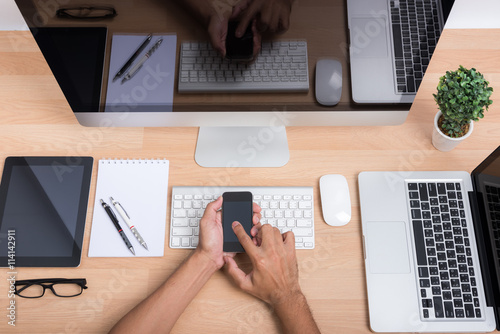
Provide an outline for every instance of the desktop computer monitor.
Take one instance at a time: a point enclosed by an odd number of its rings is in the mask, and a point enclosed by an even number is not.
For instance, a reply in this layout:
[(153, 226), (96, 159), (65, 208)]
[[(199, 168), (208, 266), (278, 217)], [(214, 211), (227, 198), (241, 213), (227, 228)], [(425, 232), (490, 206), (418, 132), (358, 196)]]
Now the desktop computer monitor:
[[(307, 41), (307, 67), (309, 78), (309, 90), (300, 92), (218, 93), (181, 93), (178, 88), (180, 50), (182, 41), (208, 41), (207, 29), (182, 5), (182, 1), (133, 0), (111, 0), (83, 6), (79, 0), (49, 1), (15, 0), (80, 125), (97, 127), (200, 127), (195, 159), (199, 165), (226, 167), (283, 166), (289, 159), (285, 127), (290, 126), (374, 126), (403, 124), (408, 114), (411, 104), (358, 104), (352, 100), (349, 64), (349, 43), (346, 2), (342, 0), (324, 1), (320, 0), (294, 1), (290, 18), (290, 28), (283, 34), (262, 33), (262, 42)], [(135, 50), (148, 34), (153, 34), (152, 42), (144, 49), (138, 59), (152, 47), (159, 36), (164, 36), (163, 45), (151, 56), (151, 60), (166, 62), (172, 71), (155, 73), (155, 68), (146, 62), (140, 71), (149, 72), (149, 77), (132, 87), (124, 88), (120, 80), (113, 82), (117, 66), (121, 67), (123, 60), (113, 60), (123, 42), (122, 37), (129, 41), (129, 50)], [(342, 93), (339, 103), (333, 106), (322, 105), (315, 99), (315, 70), (317, 61), (323, 58), (337, 59), (342, 66)], [(220, 9), (229, 8), (231, 0), (213, 0)]]

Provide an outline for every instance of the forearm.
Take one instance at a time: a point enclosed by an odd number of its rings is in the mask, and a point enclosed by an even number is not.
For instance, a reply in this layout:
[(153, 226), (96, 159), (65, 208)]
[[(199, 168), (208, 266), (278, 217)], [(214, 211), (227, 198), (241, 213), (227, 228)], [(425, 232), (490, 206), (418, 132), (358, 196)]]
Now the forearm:
[(133, 309), (116, 324), (111, 331), (111, 333), (167, 333), (174, 327), (175, 323), (187, 306), (217, 269), (215, 264), (199, 252), (195, 251), (178, 269), (173, 275), (151, 295)]
[(280, 322), (283, 332), (287, 334), (296, 333), (307, 333), (311, 334), (320, 333), (319, 329), (313, 317), (304, 295), (300, 292), (294, 296), (274, 306), (275, 312)]

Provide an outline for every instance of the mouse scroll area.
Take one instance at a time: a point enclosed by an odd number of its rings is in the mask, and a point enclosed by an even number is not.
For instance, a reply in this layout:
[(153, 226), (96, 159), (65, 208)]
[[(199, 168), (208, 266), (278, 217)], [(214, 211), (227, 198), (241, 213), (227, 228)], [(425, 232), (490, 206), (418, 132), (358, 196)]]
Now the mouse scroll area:
[(351, 220), (351, 207), (349, 189), (347, 181), (343, 175), (337, 174), (328, 174), (330, 175), (325, 175), (320, 178), (320, 192), (323, 217), (326, 223), (331, 226), (344, 226)]
[(319, 60), (316, 65), (315, 76), (315, 97), (319, 104), (326, 106), (335, 106), (340, 100), (342, 92), (342, 65), (337, 59), (328, 59), (324, 58)]

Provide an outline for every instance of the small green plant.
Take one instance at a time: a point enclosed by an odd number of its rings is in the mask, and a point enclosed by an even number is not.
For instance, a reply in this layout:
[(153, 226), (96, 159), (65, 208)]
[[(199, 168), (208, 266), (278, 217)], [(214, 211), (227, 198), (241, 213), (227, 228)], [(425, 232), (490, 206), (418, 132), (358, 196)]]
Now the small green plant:
[(488, 106), (493, 102), (490, 98), (494, 88), (488, 86), (489, 82), (484, 79), (483, 75), (474, 68), (467, 69), (460, 65), (457, 71), (447, 71), (445, 75), (440, 78), (437, 88), (437, 94), (432, 94), (442, 113), (442, 115), (438, 123), (443, 133), (453, 138), (461, 137), (467, 133), (470, 121), (476, 121), (484, 117), (483, 110), (488, 110)]

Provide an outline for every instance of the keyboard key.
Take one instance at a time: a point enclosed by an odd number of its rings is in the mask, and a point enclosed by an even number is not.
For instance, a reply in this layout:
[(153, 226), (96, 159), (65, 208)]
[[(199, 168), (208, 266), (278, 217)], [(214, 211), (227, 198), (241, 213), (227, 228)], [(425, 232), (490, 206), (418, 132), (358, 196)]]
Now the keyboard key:
[(180, 238), (176, 237), (172, 237), (171, 242), (172, 247), (178, 247), (180, 246), (180, 242), (181, 242)]
[(436, 297), (433, 297), (434, 306), (435, 316), (437, 318), (444, 318), (444, 314), (442, 298), (440, 297), (434, 296)]
[(426, 184), (422, 183), (420, 183), (418, 184), (420, 200), (423, 201), (428, 201), (428, 195), (427, 188)]
[(426, 288), (430, 287), (430, 280), (428, 279), (421, 279), (419, 280), (420, 284), (421, 289), (422, 288)]
[(193, 229), (190, 227), (176, 227), (171, 230), (171, 234), (174, 236), (189, 236), (193, 235)]
[(416, 191), (418, 190), (418, 186), (417, 183), (408, 183), (408, 190), (412, 191)]
[(453, 318), (455, 314), (454, 313), (453, 305), (452, 302), (444, 302), (445, 316), (447, 318)]
[(295, 228), (292, 230), (296, 238), (297, 237), (310, 237), (312, 236), (312, 232), (310, 229), (300, 228)]
[(418, 268), (419, 276), (419, 277), (424, 278), (429, 277), (429, 272), (427, 267), (420, 267)]
[(466, 304), (464, 305), (465, 309), (465, 316), (468, 318), (474, 318), (475, 316), (475, 312), (472, 304)]
[(178, 210), (173, 210), (173, 217), (178, 218), (182, 218), (187, 217), (187, 210), (180, 209)]
[(181, 247), (190, 247), (190, 238), (184, 237), (182, 238), (181, 239)]
[(417, 258), (417, 264), (420, 265), (425, 265), (427, 264), (427, 260), (425, 247), (423, 230), (422, 226), (422, 222), (419, 220), (413, 220), (412, 222), (415, 241)]
[(184, 219), (173, 219), (172, 226), (179, 227), (188, 226), (188, 221)]
[(413, 209), (411, 210), (412, 218), (413, 219), (421, 219), (422, 217), (420, 209)]

